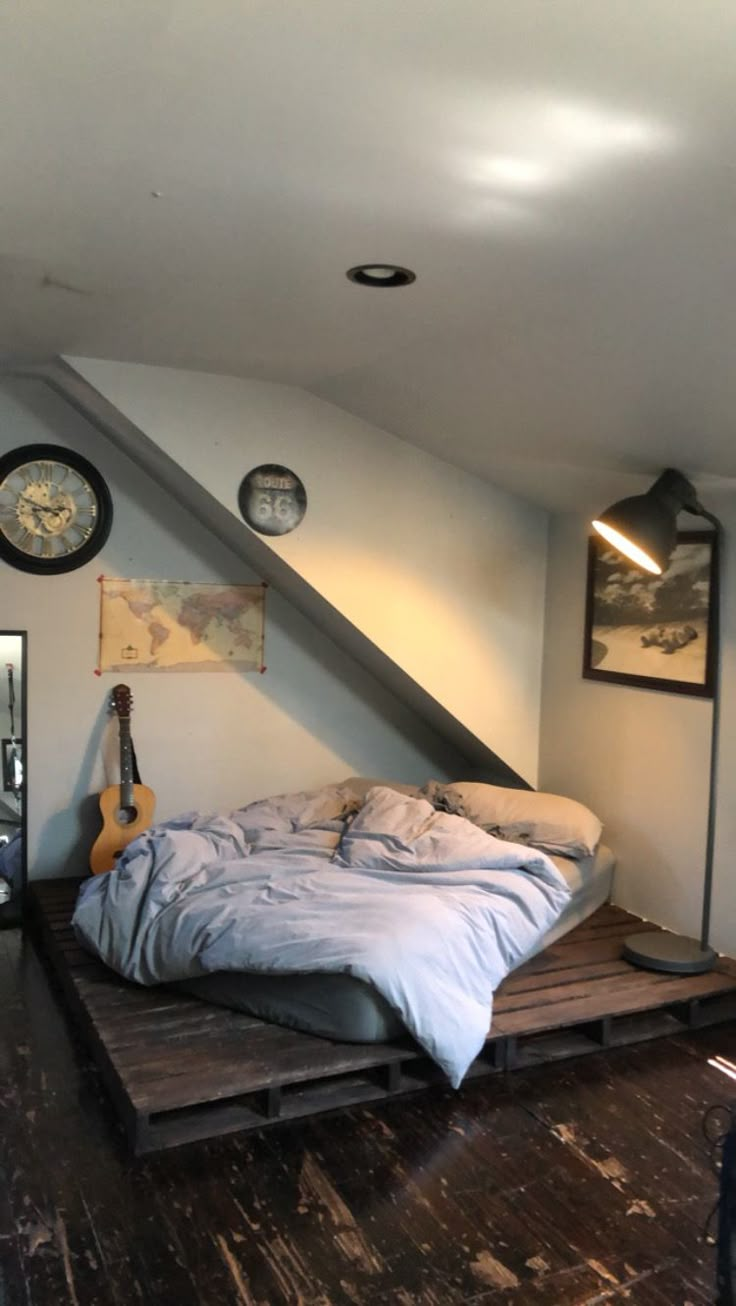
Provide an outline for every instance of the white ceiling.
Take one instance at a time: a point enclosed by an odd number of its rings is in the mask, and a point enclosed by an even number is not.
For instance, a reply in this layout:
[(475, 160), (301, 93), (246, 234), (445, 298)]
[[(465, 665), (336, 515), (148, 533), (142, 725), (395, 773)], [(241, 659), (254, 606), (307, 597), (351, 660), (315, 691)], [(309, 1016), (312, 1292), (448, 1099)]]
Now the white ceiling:
[[(672, 462), (712, 485), (736, 480), (736, 256), (736, 11), (731, 0), (225, 0), (10, 0), (0, 17), (0, 352), (28, 359), (62, 352), (189, 367), (295, 382), (438, 454), (555, 508), (611, 493), (613, 484)], [(394, 291), (357, 288), (343, 276), (349, 265), (377, 260), (407, 264), (418, 273), (415, 285)]]

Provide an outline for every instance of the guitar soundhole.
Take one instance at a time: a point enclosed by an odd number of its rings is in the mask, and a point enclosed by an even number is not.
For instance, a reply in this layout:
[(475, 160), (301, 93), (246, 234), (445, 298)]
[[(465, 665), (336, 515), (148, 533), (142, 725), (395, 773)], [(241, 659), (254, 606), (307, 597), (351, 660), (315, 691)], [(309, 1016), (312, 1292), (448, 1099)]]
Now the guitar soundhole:
[(128, 807), (122, 807), (117, 810), (116, 817), (117, 823), (122, 826), (126, 826), (134, 823), (138, 816), (138, 809), (133, 805)]

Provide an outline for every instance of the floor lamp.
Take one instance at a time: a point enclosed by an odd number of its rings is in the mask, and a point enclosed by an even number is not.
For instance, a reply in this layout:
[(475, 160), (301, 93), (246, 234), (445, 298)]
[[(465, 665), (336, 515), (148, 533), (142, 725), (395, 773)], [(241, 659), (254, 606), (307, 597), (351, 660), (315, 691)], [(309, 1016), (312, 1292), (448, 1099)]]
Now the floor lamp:
[(666, 569), (676, 542), (678, 513), (683, 510), (704, 518), (712, 524), (716, 537), (716, 566), (711, 604), (711, 634), (715, 647), (707, 651), (713, 658), (713, 702), (710, 759), (710, 780), (700, 940), (665, 931), (647, 932), (631, 936), (624, 941), (623, 955), (628, 961), (645, 968), (681, 974), (695, 974), (710, 970), (717, 956), (709, 942), (716, 814), (721, 665), (720, 636), (720, 581), (717, 566), (723, 532), (721, 522), (700, 504), (694, 487), (681, 472), (669, 468), (663, 472), (647, 493), (623, 499), (610, 507), (592, 523), (594, 529), (616, 550), (645, 571), (659, 575)]

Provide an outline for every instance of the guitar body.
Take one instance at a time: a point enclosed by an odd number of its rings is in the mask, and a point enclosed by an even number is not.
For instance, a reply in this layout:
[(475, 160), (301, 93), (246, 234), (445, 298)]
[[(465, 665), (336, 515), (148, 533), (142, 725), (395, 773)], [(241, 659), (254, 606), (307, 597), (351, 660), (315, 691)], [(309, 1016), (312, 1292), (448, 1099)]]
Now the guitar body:
[(99, 796), (99, 805), (104, 825), (90, 852), (90, 869), (94, 875), (113, 870), (117, 859), (127, 846), (152, 824), (156, 801), (154, 791), (140, 783), (130, 732), (130, 719), (132, 708), (132, 696), (129, 687), (121, 684), (112, 689), (111, 706), (118, 718), (120, 746), (120, 784), (108, 786)]
[(90, 855), (90, 871), (97, 876), (103, 871), (114, 871), (116, 860), (127, 846), (153, 823), (155, 807), (155, 793), (146, 785), (133, 785), (133, 802), (131, 807), (120, 807), (120, 785), (109, 785), (99, 796), (99, 809), (102, 814), (102, 829), (95, 840)]
[(156, 796), (150, 788), (141, 784), (135, 784), (131, 786), (133, 802), (129, 807), (121, 808), (120, 785), (109, 786), (100, 794), (99, 804), (104, 826), (90, 851), (90, 868), (94, 875), (114, 869), (117, 858), (128, 844), (152, 824), (155, 810)]

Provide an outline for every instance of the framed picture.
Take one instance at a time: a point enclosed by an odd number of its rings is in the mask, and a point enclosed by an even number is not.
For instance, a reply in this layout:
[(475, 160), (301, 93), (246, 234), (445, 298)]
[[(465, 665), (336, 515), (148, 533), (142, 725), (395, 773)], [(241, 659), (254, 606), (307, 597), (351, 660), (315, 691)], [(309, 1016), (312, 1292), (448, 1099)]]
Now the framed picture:
[(589, 551), (583, 668), (584, 678), (712, 698), (716, 652), (715, 604), (717, 600), (718, 569), (717, 542), (714, 531), (680, 532), (668, 569), (658, 577), (641, 571), (596, 536), (590, 538)]

